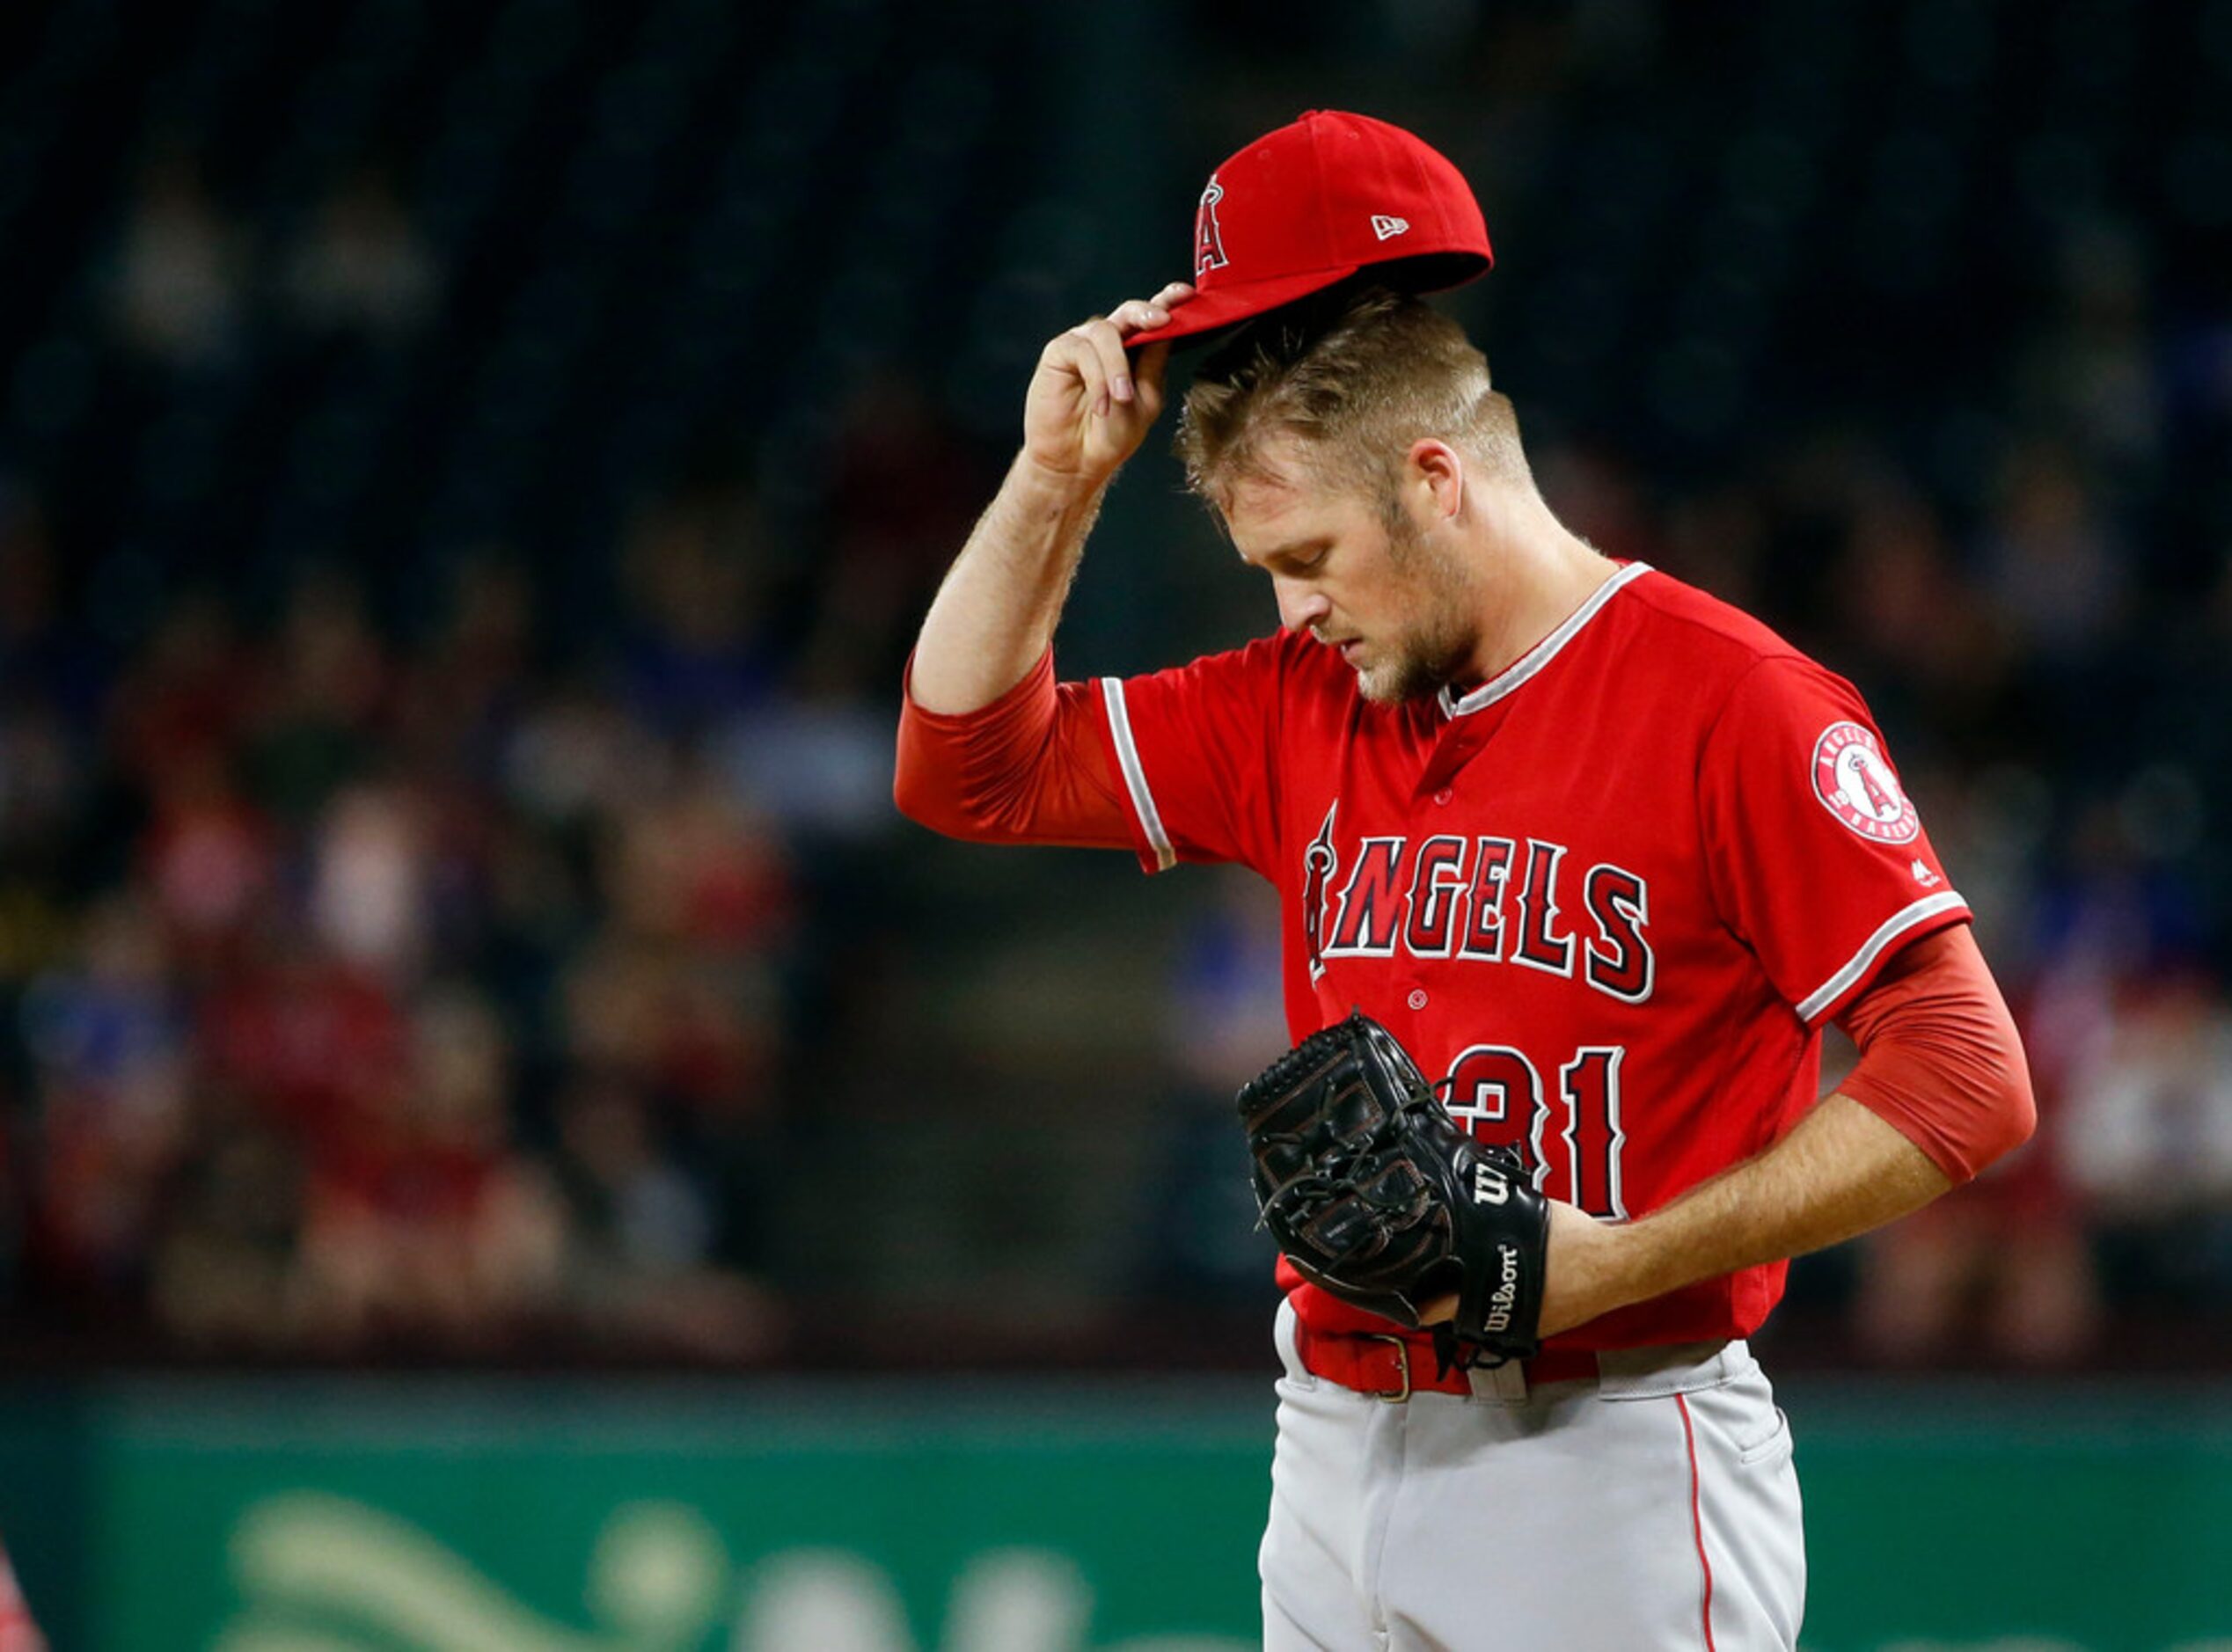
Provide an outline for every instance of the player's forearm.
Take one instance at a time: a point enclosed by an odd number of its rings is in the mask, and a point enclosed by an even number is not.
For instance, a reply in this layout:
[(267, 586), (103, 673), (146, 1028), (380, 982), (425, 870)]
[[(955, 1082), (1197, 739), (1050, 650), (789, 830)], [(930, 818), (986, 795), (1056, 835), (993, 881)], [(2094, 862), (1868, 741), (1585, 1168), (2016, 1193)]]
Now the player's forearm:
[(914, 702), (928, 711), (959, 716), (986, 706), (1023, 678), (1050, 646), (1083, 548), (1107, 489), (1048, 473), (1021, 454), (948, 573), (925, 619), (915, 650), (910, 682)]
[(1555, 1227), (1541, 1332), (1551, 1335), (1614, 1310), (1704, 1279), (1817, 1250), (1871, 1230), (1929, 1202), (1954, 1184), (1915, 1144), (1868, 1108), (1841, 1094), (1832, 1094), (1776, 1145), (1631, 1224), (1596, 1224), (1574, 1211)]

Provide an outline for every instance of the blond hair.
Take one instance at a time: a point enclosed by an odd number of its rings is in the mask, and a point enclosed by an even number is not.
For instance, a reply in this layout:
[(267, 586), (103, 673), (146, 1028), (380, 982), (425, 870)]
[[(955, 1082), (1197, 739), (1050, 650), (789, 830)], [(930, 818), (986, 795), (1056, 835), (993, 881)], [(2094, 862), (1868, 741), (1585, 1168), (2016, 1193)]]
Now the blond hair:
[(1496, 478), (1532, 484), (1511, 401), (1492, 389), (1486, 359), (1456, 324), (1416, 298), (1376, 286), (1331, 293), (1250, 325), (1211, 355), (1186, 394), (1175, 442), (1192, 492), (1219, 504), (1235, 481), (1269, 474), (1263, 451), (1266, 438), (1283, 432), (1302, 442), (1306, 465), (1318, 480), (1357, 490), (1393, 515), (1397, 479), (1412, 444), (1424, 436), (1441, 439)]

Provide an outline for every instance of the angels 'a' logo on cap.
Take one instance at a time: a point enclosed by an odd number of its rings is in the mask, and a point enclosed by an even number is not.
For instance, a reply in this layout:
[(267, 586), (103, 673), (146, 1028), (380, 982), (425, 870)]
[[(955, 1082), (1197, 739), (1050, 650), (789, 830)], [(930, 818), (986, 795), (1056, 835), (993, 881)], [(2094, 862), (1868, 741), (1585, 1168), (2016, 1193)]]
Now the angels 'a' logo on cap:
[(1229, 261), (1224, 247), (1216, 208), (1225, 194), (1217, 177), (1212, 173), (1200, 198), (1196, 218), (1195, 272), (1196, 278), (1210, 269), (1224, 267)]
[(1920, 833), (1919, 818), (1871, 731), (1855, 722), (1844, 721), (1829, 726), (1818, 739), (1812, 757), (1815, 793), (1826, 808), (1853, 831), (1877, 843), (1899, 844), (1912, 840)]

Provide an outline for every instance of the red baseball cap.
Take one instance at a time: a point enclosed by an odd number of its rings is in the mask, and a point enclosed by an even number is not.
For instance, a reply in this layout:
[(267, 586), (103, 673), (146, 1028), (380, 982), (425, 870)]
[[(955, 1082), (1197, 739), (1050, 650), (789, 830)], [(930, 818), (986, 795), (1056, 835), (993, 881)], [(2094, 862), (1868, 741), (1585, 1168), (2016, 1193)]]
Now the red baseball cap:
[(1420, 291), (1454, 287), (1484, 274), (1494, 261), (1482, 212), (1462, 175), (1448, 159), (1403, 128), (1369, 117), (1336, 111), (1312, 111), (1247, 145), (1212, 172), (1200, 200), (1194, 238), (1194, 297), (1174, 308), (1169, 323), (1128, 337), (1127, 347), (1196, 334), (1248, 319), (1335, 284), (1368, 266), (1401, 263), (1390, 279)]

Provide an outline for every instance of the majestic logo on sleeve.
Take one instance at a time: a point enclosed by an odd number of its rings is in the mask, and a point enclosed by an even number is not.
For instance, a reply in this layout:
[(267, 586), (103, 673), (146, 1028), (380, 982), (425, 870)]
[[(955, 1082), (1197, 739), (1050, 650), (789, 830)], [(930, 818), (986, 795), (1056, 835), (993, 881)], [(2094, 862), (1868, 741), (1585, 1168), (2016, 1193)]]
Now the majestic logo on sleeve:
[(1200, 199), (1196, 216), (1195, 268), (1196, 277), (1213, 268), (1221, 268), (1229, 262), (1222, 243), (1221, 230), (1217, 216), (1217, 206), (1224, 195), (1220, 181), (1212, 174)]
[(1822, 804), (1851, 830), (1874, 842), (1903, 844), (1919, 834), (1919, 819), (1872, 732), (1855, 722), (1843, 721), (1832, 725), (1819, 737), (1813, 756), (1814, 790)]
[(1469, 834), (1367, 835), (1351, 845), (1345, 871), (1335, 833), (1337, 800), (1303, 853), (1300, 921), (1310, 979), (1321, 980), (1330, 959), (1409, 957), (1515, 965), (1576, 980), (1626, 1004), (1648, 1002), (1655, 983), (1656, 955), (1644, 936), (1650, 922), (1648, 886), (1638, 874), (1610, 863), (1583, 866), (1564, 844), (1536, 838)]

